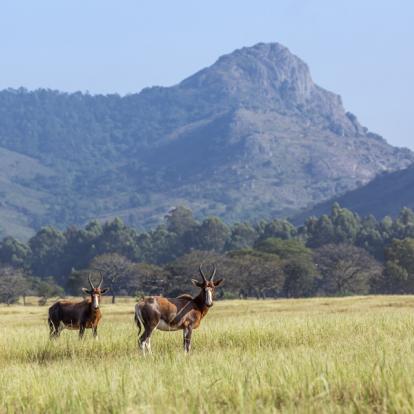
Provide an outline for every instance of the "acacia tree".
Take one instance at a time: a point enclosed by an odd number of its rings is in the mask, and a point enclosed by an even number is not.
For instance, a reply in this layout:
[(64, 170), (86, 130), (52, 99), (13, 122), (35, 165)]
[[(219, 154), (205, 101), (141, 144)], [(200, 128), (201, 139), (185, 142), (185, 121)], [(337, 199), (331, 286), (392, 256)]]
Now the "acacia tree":
[(347, 294), (352, 293), (363, 294), (368, 292), (371, 281), (379, 278), (382, 272), (382, 267), (378, 262), (363, 249), (347, 244), (328, 244), (316, 250), (315, 255), (315, 261), (321, 274), (321, 278), (319, 286), (323, 293), (332, 294)]
[(127, 288), (129, 279), (131, 275), (132, 266), (132, 262), (125, 257), (115, 253), (108, 253), (95, 257), (89, 265), (90, 269), (96, 270), (102, 274), (105, 285), (109, 287), (112, 294), (112, 302), (114, 305), (117, 296), (122, 290)]
[(313, 262), (306, 257), (299, 257), (295, 259), (286, 260), (283, 269), (285, 276), (285, 282), (283, 288), (283, 295), (287, 297), (302, 297), (311, 296), (314, 291), (315, 280), (317, 276), (317, 271)]
[(249, 296), (255, 296), (257, 299), (264, 298), (269, 295), (274, 297), (279, 295), (283, 287), (285, 279), (283, 271), (283, 264), (281, 260), (278, 256), (272, 254), (256, 251), (252, 249), (247, 249), (231, 252), (228, 255), (230, 262), (226, 270), (226, 282), (228, 287), (239, 291), (239, 296), (245, 298)]
[(130, 272), (130, 275), (128, 283), (128, 289), (132, 294), (153, 295), (161, 295), (164, 291), (166, 285), (167, 273), (163, 268), (155, 265), (144, 263), (137, 263), (132, 265)]

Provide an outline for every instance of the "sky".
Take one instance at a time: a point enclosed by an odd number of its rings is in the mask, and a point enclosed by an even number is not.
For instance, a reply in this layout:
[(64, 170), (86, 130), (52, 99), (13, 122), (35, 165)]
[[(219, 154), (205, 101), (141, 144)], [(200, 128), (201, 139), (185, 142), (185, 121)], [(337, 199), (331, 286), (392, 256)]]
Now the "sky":
[(414, 150), (414, 108), (412, 101), (414, 94), (414, 2), (410, 0), (255, 0), (164, 1), (113, 0), (1, 0), (0, 5), (0, 89), (23, 86), (29, 89), (44, 88), (95, 93), (135, 93), (145, 87), (157, 85), (168, 86), (175, 84), (199, 70), (214, 63), (219, 56), (244, 46), (250, 46), (260, 42), (280, 42), (305, 61), (309, 66), (314, 80), (321, 86), (341, 95), (346, 109), (356, 114), (360, 122), (374, 132), (381, 134), (393, 145), (409, 147)]

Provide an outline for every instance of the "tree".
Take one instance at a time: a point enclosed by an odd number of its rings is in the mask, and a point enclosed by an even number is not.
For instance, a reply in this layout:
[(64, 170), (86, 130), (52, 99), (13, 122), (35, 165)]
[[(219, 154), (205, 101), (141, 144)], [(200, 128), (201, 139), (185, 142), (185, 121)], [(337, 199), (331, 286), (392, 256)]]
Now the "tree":
[(407, 238), (403, 240), (393, 240), (390, 246), (386, 249), (385, 254), (386, 262), (384, 274), (383, 287), (387, 292), (394, 293), (414, 293), (414, 239), (410, 238)]
[(314, 263), (310, 258), (302, 256), (295, 259), (286, 260), (283, 269), (285, 276), (285, 282), (283, 288), (283, 295), (287, 297), (302, 297), (311, 296), (314, 292), (316, 278), (318, 273)]
[(353, 244), (355, 241), (358, 233), (360, 229), (360, 219), (356, 214), (349, 210), (345, 208), (341, 208), (338, 203), (334, 203), (332, 207), (331, 219), (333, 223), (334, 229), (335, 238), (335, 242), (340, 243), (346, 243)]
[(130, 273), (130, 277), (128, 283), (128, 289), (130, 294), (135, 295), (139, 294), (146, 295), (160, 295), (165, 292), (165, 285), (166, 287), (168, 273), (162, 268), (155, 265), (144, 263), (137, 263), (132, 265)]
[(283, 263), (283, 270), (285, 277), (282, 294), (285, 296), (290, 297), (295, 297), (308, 296), (312, 294), (314, 289), (317, 272), (312, 256), (312, 251), (304, 245), (302, 241), (297, 239), (285, 240), (272, 237), (257, 243), (256, 249), (272, 254), (282, 259)]
[(393, 224), (393, 230), (394, 236), (401, 239), (408, 238), (414, 238), (414, 212), (410, 209), (405, 207), (401, 209), (397, 218)]
[(218, 252), (224, 251), (223, 250), (226, 242), (230, 234), (230, 230), (219, 218), (215, 217), (209, 217), (203, 221), (201, 225), (197, 229), (196, 239), (195, 241), (198, 249), (207, 251), (212, 250)]
[(126, 257), (131, 260), (139, 259), (141, 253), (136, 242), (137, 235), (134, 229), (127, 227), (120, 218), (115, 218), (113, 221), (105, 223), (102, 228), (102, 232), (95, 242), (96, 248), (96, 254), (116, 253)]
[(279, 296), (283, 288), (285, 278), (283, 271), (283, 263), (280, 258), (275, 255), (261, 252), (250, 249), (235, 251), (231, 252), (227, 255), (231, 260), (227, 267), (226, 276), (226, 286), (234, 290), (238, 290), (240, 297), (254, 296), (258, 299), (268, 296)]
[(0, 270), (0, 302), (5, 303), (9, 305), (17, 301), (19, 297), (24, 294), (27, 289), (29, 284), (28, 280), (24, 276), (23, 271), (20, 269), (9, 267), (2, 267)]
[(149, 232), (148, 237), (142, 235), (139, 237), (140, 243), (145, 243), (146, 247), (145, 254), (144, 253), (145, 260), (153, 263), (162, 264), (170, 261), (180, 256), (179, 252), (176, 250), (177, 242), (180, 238), (176, 234), (168, 231), (162, 224), (154, 230)]
[(170, 213), (165, 217), (166, 225), (166, 231), (175, 236), (169, 237), (170, 247), (169, 245), (170, 250), (174, 252), (170, 257), (178, 257), (188, 252), (192, 247), (194, 243), (194, 235), (197, 233), (198, 225), (197, 221), (193, 218), (192, 211), (184, 207), (180, 206), (170, 211)]
[(258, 233), (250, 224), (246, 223), (237, 223), (232, 226), (231, 230), (231, 234), (226, 243), (224, 249), (225, 251), (242, 249), (252, 247), (258, 237)]
[(100, 272), (103, 276), (103, 283), (110, 288), (110, 292), (112, 293), (112, 302), (114, 305), (116, 296), (120, 294), (123, 290), (127, 290), (128, 282), (130, 276), (132, 264), (127, 258), (116, 253), (107, 253), (94, 258), (90, 264), (89, 268)]
[(297, 232), (295, 227), (291, 223), (286, 220), (277, 220), (277, 219), (270, 222), (271, 223), (267, 223), (264, 229), (262, 237), (263, 239), (270, 238), (290, 239), (295, 236)]
[(386, 262), (384, 268), (383, 277), (377, 280), (375, 285), (373, 288), (374, 292), (379, 293), (397, 294), (412, 293), (414, 285), (413, 280), (412, 274), (410, 275), (406, 269), (393, 261), (391, 260)]
[(365, 294), (369, 292), (370, 285), (371, 281), (376, 279), (381, 275), (382, 269), (381, 265), (363, 249), (347, 244), (328, 244), (316, 250), (315, 255), (315, 260), (321, 275), (319, 287), (321, 293), (337, 295), (350, 294)]
[(97, 247), (97, 243), (101, 237), (103, 232), (102, 225), (96, 221), (91, 221), (84, 228), (79, 230), (73, 226), (68, 227), (64, 233), (66, 240), (62, 261), (66, 263), (64, 266), (66, 275), (69, 276), (73, 268), (80, 269), (87, 267), (88, 263), (98, 254)]
[(62, 258), (66, 242), (64, 235), (59, 231), (51, 227), (46, 227), (37, 232), (29, 241), (29, 245), (32, 251), (31, 268), (33, 274), (42, 277), (53, 275), (59, 276), (59, 281), (63, 283), (63, 276), (65, 273)]
[(335, 241), (335, 232), (333, 224), (329, 216), (323, 214), (320, 218), (310, 217), (305, 223), (304, 227), (304, 231), (307, 237), (307, 246), (313, 248), (319, 247), (325, 244), (332, 243)]
[(32, 282), (32, 289), (36, 295), (40, 296), (39, 305), (45, 305), (48, 299), (55, 296), (62, 297), (64, 293), (63, 288), (59, 286), (54, 282), (53, 278), (39, 279), (35, 278)]
[(14, 267), (23, 267), (28, 266), (31, 252), (29, 246), (16, 240), (15, 238), (8, 236), (3, 239), (0, 243), (0, 262)]
[(166, 222), (168, 231), (176, 234), (181, 237), (186, 233), (192, 230), (198, 224), (194, 218), (191, 210), (182, 206), (178, 206), (170, 211), (168, 215), (164, 218)]
[(356, 245), (365, 249), (371, 254), (378, 259), (383, 261), (384, 251), (384, 244), (387, 237), (381, 230), (381, 224), (377, 222), (376, 217), (369, 215), (361, 220), (361, 227), (358, 235), (357, 236)]

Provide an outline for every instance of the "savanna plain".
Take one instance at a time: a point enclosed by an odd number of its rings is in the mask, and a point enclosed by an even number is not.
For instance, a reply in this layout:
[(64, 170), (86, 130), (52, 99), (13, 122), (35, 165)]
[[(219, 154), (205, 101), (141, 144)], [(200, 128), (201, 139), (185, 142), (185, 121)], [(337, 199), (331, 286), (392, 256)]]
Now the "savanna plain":
[(144, 356), (138, 352), (136, 328), (133, 321), (134, 301), (125, 300), (113, 305), (104, 301), (98, 340), (94, 341), (89, 329), (83, 341), (78, 341), (77, 332), (64, 330), (58, 341), (49, 341), (46, 319), (47, 307), (17, 305), (0, 307), (0, 412), (11, 413), (184, 413), (246, 412), (329, 413), (405, 413), (414, 412), (414, 296), (369, 296), (330, 299), (322, 298), (297, 300), (233, 301), (216, 302), (193, 336), (193, 349), (189, 356), (183, 354), (181, 332), (155, 332), (152, 339), (152, 354)]

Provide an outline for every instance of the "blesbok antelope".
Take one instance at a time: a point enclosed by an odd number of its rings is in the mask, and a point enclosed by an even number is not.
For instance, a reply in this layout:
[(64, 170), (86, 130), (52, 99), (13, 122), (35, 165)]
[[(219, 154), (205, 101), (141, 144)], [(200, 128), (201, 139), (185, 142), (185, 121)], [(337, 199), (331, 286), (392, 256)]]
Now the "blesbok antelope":
[[(199, 271), (203, 281), (192, 280), (193, 284), (201, 289), (200, 293), (194, 297), (185, 293), (175, 298), (167, 298), (159, 296), (144, 297), (135, 307), (135, 320), (138, 327), (139, 346), (143, 352), (150, 351), (150, 339), (153, 332), (156, 329), (163, 331), (172, 331), (183, 330), (183, 343), (185, 352), (189, 352), (191, 347), (191, 341), (192, 331), (199, 327), (201, 321), (213, 304), (213, 299), (215, 288), (223, 283), (223, 279), (213, 280), (216, 272), (215, 266), (208, 280), (205, 276), (200, 265)], [(141, 332), (141, 324), (144, 328), (143, 334), (139, 336)]]
[(95, 287), (92, 282), (89, 273), (88, 278), (90, 289), (82, 288), (82, 291), (91, 296), (79, 302), (64, 300), (54, 303), (49, 309), (49, 316), (48, 321), (50, 329), (50, 339), (59, 337), (61, 330), (65, 328), (70, 329), (79, 329), (79, 338), (83, 337), (85, 329), (93, 329), (93, 337), (97, 338), (97, 328), (102, 315), (100, 309), (100, 299), (103, 294), (107, 292), (108, 288), (102, 289), (101, 286), (103, 281), (103, 277), (102, 273), (98, 287)]

